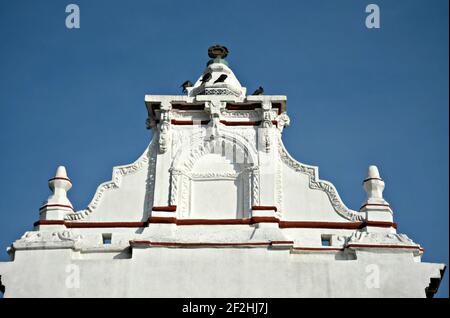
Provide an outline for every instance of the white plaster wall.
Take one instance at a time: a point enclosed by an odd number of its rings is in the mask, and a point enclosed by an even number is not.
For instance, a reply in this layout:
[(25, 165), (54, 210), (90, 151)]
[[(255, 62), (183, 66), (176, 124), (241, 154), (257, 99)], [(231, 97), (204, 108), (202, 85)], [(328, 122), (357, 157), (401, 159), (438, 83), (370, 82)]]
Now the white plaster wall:
[(342, 222), (349, 221), (336, 213), (330, 201), (328, 195), (323, 191), (309, 188), (309, 176), (305, 174), (295, 171), (285, 164), (283, 164), (282, 172), (283, 186), (283, 220), (308, 221), (337, 222)]
[(146, 197), (146, 193), (147, 168), (145, 167), (132, 174), (123, 177), (120, 187), (115, 189), (111, 189), (103, 193), (102, 201), (92, 214), (90, 214), (85, 220), (88, 221), (100, 221), (104, 222), (111, 221), (143, 221), (148, 218), (145, 201)]
[(242, 215), (242, 199), (238, 192), (241, 192), (241, 187), (236, 183), (240, 180), (203, 180), (201, 181), (192, 181), (192, 196), (190, 218), (199, 219), (233, 219)]
[[(425, 289), (428, 285), (430, 276), (439, 277), (439, 270), (443, 265), (414, 262), (411, 254), (357, 252), (357, 260), (330, 260), (329, 255), (317, 256), (314, 262), (310, 256), (306, 262), (304, 255), (292, 254), (285, 250), (268, 250), (264, 248), (146, 248), (133, 250), (133, 257), (129, 259), (113, 259), (104, 253), (91, 254), (84, 259), (73, 259), (69, 249), (64, 250), (24, 251), (17, 252), (13, 267), (8, 263), (0, 263), (0, 273), (6, 289), (5, 297), (425, 297)], [(379, 268), (379, 288), (367, 286), (368, 266), (375, 266)], [(69, 288), (65, 286), (69, 275), (73, 275), (73, 268), (79, 268), (80, 282), (79, 288)]]

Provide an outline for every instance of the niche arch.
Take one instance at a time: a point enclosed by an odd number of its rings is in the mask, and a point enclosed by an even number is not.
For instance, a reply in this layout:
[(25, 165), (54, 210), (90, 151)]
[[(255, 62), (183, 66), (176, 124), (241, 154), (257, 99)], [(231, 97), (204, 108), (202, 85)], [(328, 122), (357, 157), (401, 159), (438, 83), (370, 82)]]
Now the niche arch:
[(251, 206), (259, 204), (259, 173), (257, 161), (257, 151), (245, 138), (224, 132), (220, 135), (198, 141), (191, 147), (187, 147), (177, 154), (170, 170), (170, 196), (169, 201), (171, 205), (177, 206), (177, 217), (195, 219), (224, 219), (247, 218), (251, 216)]

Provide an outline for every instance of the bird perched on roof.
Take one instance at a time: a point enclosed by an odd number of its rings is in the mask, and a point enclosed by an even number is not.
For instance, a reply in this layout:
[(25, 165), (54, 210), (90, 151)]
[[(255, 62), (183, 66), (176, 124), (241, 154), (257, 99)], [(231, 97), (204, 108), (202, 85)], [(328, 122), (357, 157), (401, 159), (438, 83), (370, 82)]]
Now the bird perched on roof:
[(258, 86), (260, 87), (254, 91), (252, 95), (262, 95), (264, 92), (264, 90), (262, 86)]
[(183, 89), (183, 91), (182, 89), (183, 93), (186, 93), (187, 92), (187, 88), (190, 87), (194, 86), (192, 85), (194, 84), (190, 81), (188, 80), (184, 82), (180, 87), (184, 88)]
[(209, 81), (212, 77), (212, 74), (211, 73), (207, 73), (205, 74), (204, 74), (200, 81), (203, 83), (205, 83)]
[(214, 81), (214, 85), (216, 83), (220, 83), (225, 81), (228, 76), (226, 74), (222, 74)]

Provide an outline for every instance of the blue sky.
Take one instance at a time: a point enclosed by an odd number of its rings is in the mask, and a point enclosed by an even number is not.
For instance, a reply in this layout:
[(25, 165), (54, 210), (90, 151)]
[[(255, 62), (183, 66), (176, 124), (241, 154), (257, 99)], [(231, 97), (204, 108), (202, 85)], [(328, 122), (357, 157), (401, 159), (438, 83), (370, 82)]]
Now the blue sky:
[[(393, 206), (400, 233), (405, 233), (425, 248), (424, 261), (448, 263), (449, 221), (449, 182), (448, 4), (448, 0), (398, 0), (242, 1), (234, 0), (215, 3), (204, 1), (73, 1), (81, 8), (81, 28), (69, 30), (65, 26), (65, 8), (69, 1), (0, 1), (0, 140), (2, 176), (0, 186), (0, 260), (7, 260), (5, 248), (27, 231), (38, 218), (38, 208), (49, 194), (47, 180), (54, 175), (57, 165), (65, 165), (74, 185), (68, 195), (77, 210), (86, 207), (100, 183), (110, 179), (113, 166), (132, 162), (141, 154), (151, 137), (145, 126), (144, 94), (180, 94), (179, 85), (186, 79), (195, 80), (206, 66), (208, 45), (220, 43), (230, 48), (229, 63), (242, 84), (252, 91), (262, 84), (267, 94), (287, 94), (291, 126), (284, 131), (284, 141), (291, 154), (302, 162), (320, 166), (320, 178), (333, 182), (347, 206), (357, 210), (366, 197), (361, 185), (370, 164), (377, 164), (386, 183), (385, 197)], [(365, 6), (370, 3), (377, 3), (381, 10), (381, 29), (365, 28)], [(437, 295), (448, 297), (448, 271)]]

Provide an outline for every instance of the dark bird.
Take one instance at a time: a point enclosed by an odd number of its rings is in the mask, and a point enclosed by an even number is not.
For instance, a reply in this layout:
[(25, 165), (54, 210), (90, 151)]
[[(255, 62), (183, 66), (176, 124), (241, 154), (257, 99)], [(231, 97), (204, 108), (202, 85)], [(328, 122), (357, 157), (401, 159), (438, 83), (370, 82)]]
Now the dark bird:
[(212, 78), (212, 74), (210, 73), (206, 73), (206, 75), (205, 73), (200, 81), (203, 83), (206, 83), (207, 82)]
[(182, 89), (183, 93), (186, 93), (187, 92), (187, 88), (190, 87), (194, 86), (192, 85), (194, 84), (190, 81), (188, 80), (184, 82), (180, 87), (184, 88), (183, 89), (183, 91)]
[(226, 74), (222, 74), (214, 81), (214, 85), (216, 83), (220, 83), (225, 81), (228, 76)]
[(252, 95), (262, 95), (264, 92), (264, 90), (262, 86), (258, 86), (260, 87), (254, 91)]

